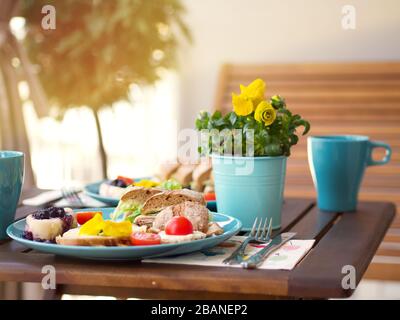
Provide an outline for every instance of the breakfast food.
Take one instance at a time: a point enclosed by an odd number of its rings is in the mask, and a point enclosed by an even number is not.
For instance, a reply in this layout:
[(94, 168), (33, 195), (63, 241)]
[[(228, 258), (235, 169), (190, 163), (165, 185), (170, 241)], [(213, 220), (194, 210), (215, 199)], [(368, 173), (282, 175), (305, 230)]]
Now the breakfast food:
[(132, 225), (129, 221), (117, 222), (108, 220), (104, 220), (100, 214), (96, 214), (92, 219), (87, 222), (82, 226), (78, 228), (72, 229), (62, 235), (57, 237), (56, 240), (57, 244), (83, 246), (109, 246), (130, 245), (130, 238), (132, 231)]
[(56, 239), (56, 243), (61, 245), (78, 246), (117, 246), (130, 245), (130, 237), (122, 237), (104, 236), (94, 235), (88, 236), (84, 236), (79, 234), (79, 228), (75, 228), (70, 230), (62, 235), (64, 236), (58, 236)]
[(165, 191), (157, 194), (149, 198), (144, 204), (141, 211), (143, 215), (161, 211), (163, 209), (169, 206), (181, 203), (181, 202), (188, 201), (198, 202), (204, 205), (205, 201), (202, 194), (188, 189), (180, 189), (182, 190)]
[(132, 184), (134, 180), (122, 176), (118, 176), (116, 180), (106, 181), (100, 184), (99, 191), (100, 196), (115, 198), (119, 199), (126, 190), (126, 188)]
[(179, 168), (172, 174), (172, 178), (176, 180), (181, 183), (184, 187), (188, 187), (192, 181), (192, 177), (193, 173), (196, 168), (196, 164), (183, 164), (179, 166)]
[(59, 236), (63, 234), (72, 228), (76, 227), (77, 224), (75, 218), (71, 209), (65, 208), (59, 208), (52, 207), (44, 209), (40, 209), (36, 212), (27, 216), (26, 221), (26, 225), (23, 237), (29, 240), (41, 242), (54, 242), (57, 236)]
[(168, 207), (162, 210), (155, 218), (153, 224), (153, 228), (157, 230), (164, 230), (166, 225), (172, 218), (177, 217), (184, 217), (188, 219), (191, 223), (195, 231), (207, 232), (208, 229), (209, 217), (208, 209), (203, 205), (197, 202), (186, 201), (176, 205)]
[(211, 160), (202, 159), (199, 164), (190, 164), (180, 163), (179, 161), (162, 163), (159, 168), (156, 177), (160, 179), (161, 181), (173, 178), (180, 183), (183, 187), (189, 187), (193, 190), (200, 192), (214, 192), (214, 186), (212, 175), (212, 167)]
[(161, 163), (157, 174), (156, 173), (156, 178), (157, 178), (162, 181), (171, 179), (172, 176), (175, 171), (179, 168), (180, 164), (175, 160), (173, 161), (172, 161)]
[(212, 166), (210, 161), (202, 161), (194, 170), (192, 176), (192, 180), (191, 187), (193, 190), (201, 192), (202, 191), (204, 192), (205, 187), (207, 184), (211, 176), (212, 172)]
[(137, 187), (135, 186), (130, 188), (122, 195), (118, 205), (114, 212), (113, 219), (115, 219), (122, 215), (125, 219), (129, 218), (132, 222), (135, 217), (139, 214), (138, 210), (148, 199), (157, 194), (162, 192), (162, 189), (153, 188)]
[[(225, 231), (215, 222), (210, 222), (210, 215), (205, 203), (202, 193), (186, 189), (162, 190), (159, 185), (155, 187), (133, 186), (129, 187), (121, 197), (119, 204), (110, 217), (105, 217), (101, 210), (84, 211), (73, 214), (72, 210), (56, 208), (41, 210), (27, 217), (25, 238), (38, 241), (48, 241), (59, 245), (76, 246), (129, 246), (158, 245), (179, 243), (199, 240), (221, 234)], [(172, 187), (174, 182), (170, 182)]]
[(161, 239), (161, 243), (168, 244), (179, 243), (202, 239), (206, 238), (206, 234), (203, 233), (198, 231), (194, 231), (193, 233), (185, 235), (170, 235), (165, 233), (165, 231), (160, 231), (159, 235)]

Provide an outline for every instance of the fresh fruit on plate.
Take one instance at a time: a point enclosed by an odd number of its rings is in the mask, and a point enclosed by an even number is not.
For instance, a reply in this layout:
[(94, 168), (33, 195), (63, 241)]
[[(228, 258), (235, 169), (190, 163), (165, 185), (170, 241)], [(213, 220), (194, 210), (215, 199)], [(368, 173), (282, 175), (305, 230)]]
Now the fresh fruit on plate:
[(99, 185), (99, 195), (106, 197), (116, 198), (119, 199), (129, 186), (133, 183), (133, 179), (128, 178), (120, 176), (117, 177), (119, 178), (112, 180), (105, 181)]
[(76, 219), (79, 225), (83, 225), (88, 221), (92, 219), (96, 214), (98, 214), (102, 215), (102, 212), (98, 211), (92, 211), (94, 212), (89, 211), (87, 212), (77, 212), (76, 215)]
[(126, 187), (133, 184), (134, 182), (134, 180), (130, 178), (122, 176), (118, 176), (116, 180), (119, 181), (125, 182), (124, 183)]

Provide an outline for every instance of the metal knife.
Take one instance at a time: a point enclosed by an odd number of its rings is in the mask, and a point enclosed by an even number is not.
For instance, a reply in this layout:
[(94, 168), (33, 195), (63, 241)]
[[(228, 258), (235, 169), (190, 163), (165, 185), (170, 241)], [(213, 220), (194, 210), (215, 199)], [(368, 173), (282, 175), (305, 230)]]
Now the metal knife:
[(248, 269), (253, 269), (258, 267), (264, 260), (267, 256), (279, 248), (288, 241), (293, 238), (296, 234), (297, 233), (284, 233), (279, 235), (278, 235), (272, 239), (270, 243), (262, 249), (241, 263), (242, 267)]

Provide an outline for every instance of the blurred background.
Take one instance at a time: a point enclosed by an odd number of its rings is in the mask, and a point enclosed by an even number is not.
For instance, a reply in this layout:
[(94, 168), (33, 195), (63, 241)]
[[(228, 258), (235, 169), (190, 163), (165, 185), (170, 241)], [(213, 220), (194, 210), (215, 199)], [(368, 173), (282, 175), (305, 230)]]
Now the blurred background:
[[(199, 110), (214, 108), (219, 72), (223, 63), (242, 64), (379, 61), (392, 61), (400, 58), (400, 43), (397, 38), (400, 27), (400, 3), (395, 0), (344, 1), (328, 0), (275, 1), (271, 0), (232, 0), (228, 3), (223, 0), (117, 1), (111, 6), (105, 1), (80, 1), (2, 0), (2, 38), (6, 38), (6, 23), (9, 18), (11, 29), (28, 59), (21, 59), (21, 47), (15, 45), (10, 37), (2, 43), (3, 82), (12, 92), (11, 81), (16, 86), (21, 99), (22, 114), (14, 112), (15, 129), (23, 136), (22, 122), (24, 118), (32, 164), (34, 181), (41, 188), (57, 188), (69, 183), (83, 183), (98, 180), (106, 173), (111, 178), (120, 174), (130, 176), (145, 176), (153, 173), (158, 163), (176, 155), (178, 129), (194, 127), (194, 120)], [(43, 29), (41, 23), (46, 14), (40, 11), (47, 4), (54, 5), (56, 12), (56, 29)], [(355, 8), (355, 29), (343, 29), (343, 7), (350, 4)], [(102, 163), (95, 115), (98, 117), (107, 161), (106, 170), (102, 170)], [(2, 130), (1, 147), (6, 150), (9, 131)], [(3, 101), (2, 114), (2, 127), (6, 130), (7, 113)], [(20, 103), (10, 96), (8, 103), (10, 107)], [(8, 74), (4, 64), (15, 70), (15, 76)], [(132, 61), (124, 65), (129, 54)]]
[[(177, 137), (181, 129), (194, 128), (194, 121), (199, 110), (225, 109), (232, 88), (259, 75), (267, 80), (269, 95), (279, 93), (286, 97), (290, 107), (311, 121), (311, 134), (328, 133), (345, 133), (364, 134), (390, 143), (394, 151), (392, 164), (382, 169), (372, 169), (363, 186), (362, 199), (400, 201), (400, 2), (396, 0), (245, 0), (18, 0), (0, 0), (0, 149), (24, 150), (28, 156), (26, 186), (34, 185), (46, 189), (77, 185), (122, 175), (134, 177), (152, 175), (161, 161), (175, 158), (178, 146)], [(289, 165), (286, 193), (290, 196), (315, 196), (306, 162), (305, 143), (304, 139), (293, 151), (294, 156)], [(400, 223), (396, 220), (382, 253), (390, 257), (391, 269), (382, 269), (370, 275), (381, 280), (383, 273), (391, 280), (400, 280)], [(380, 295), (386, 288), (369, 287), (368, 291)]]

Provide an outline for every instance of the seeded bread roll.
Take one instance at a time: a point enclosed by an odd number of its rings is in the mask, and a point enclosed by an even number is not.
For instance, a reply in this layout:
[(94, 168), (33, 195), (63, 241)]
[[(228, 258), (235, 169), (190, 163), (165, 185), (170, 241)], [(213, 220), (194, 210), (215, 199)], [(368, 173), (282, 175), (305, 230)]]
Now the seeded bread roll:
[(176, 161), (174, 162), (166, 162), (161, 164), (159, 168), (158, 172), (156, 175), (156, 177), (160, 179), (160, 181), (164, 181), (170, 179), (171, 177), (177, 170), (180, 166), (180, 164)]
[(189, 186), (192, 181), (192, 176), (193, 172), (197, 165), (193, 164), (182, 164), (172, 176), (172, 178), (179, 182), (182, 186)]
[(192, 185), (192, 189), (199, 192), (203, 191), (205, 186), (205, 182), (210, 179), (211, 174), (212, 170), (212, 166), (211, 161), (202, 161), (195, 169), (193, 172), (192, 176), (193, 180)]
[(122, 195), (121, 200), (124, 201), (129, 200), (133, 200), (139, 204), (144, 204), (146, 201), (148, 199), (154, 195), (162, 192), (162, 190), (161, 189), (153, 188), (149, 188), (139, 187), (133, 186), (135, 187), (131, 187)]
[(70, 230), (63, 234), (63, 236), (58, 236), (56, 239), (56, 243), (61, 245), (78, 246), (123, 246), (130, 245), (130, 238), (128, 237), (92, 236), (83, 236), (79, 235), (79, 228), (75, 228)]
[(183, 202), (188, 201), (197, 202), (201, 204), (205, 205), (205, 200), (204, 202), (203, 194), (201, 193), (186, 189), (182, 189), (180, 190), (166, 191), (157, 194), (149, 198), (144, 204), (141, 211), (141, 214), (145, 215), (153, 213), (158, 212), (169, 206), (176, 205)]

